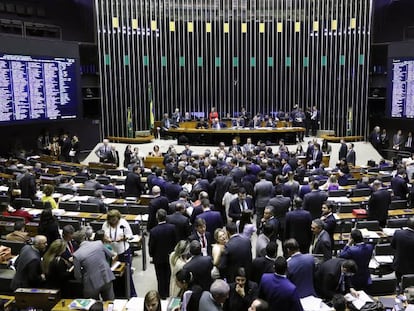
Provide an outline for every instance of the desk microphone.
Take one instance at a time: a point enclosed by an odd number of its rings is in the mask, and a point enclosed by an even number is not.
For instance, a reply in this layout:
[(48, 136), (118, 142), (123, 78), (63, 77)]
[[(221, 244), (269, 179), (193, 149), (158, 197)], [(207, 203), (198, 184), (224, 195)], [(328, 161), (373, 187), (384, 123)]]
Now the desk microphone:
[(120, 226), (121, 229), (125, 229), (125, 226), (123, 225)]

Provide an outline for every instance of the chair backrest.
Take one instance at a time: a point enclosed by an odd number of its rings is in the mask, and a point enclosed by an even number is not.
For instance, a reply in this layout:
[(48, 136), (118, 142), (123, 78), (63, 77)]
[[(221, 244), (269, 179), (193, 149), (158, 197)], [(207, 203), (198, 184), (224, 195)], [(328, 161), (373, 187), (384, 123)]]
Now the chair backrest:
[(12, 203), (16, 208), (20, 208), (22, 207), (27, 208), (31, 208), (33, 206), (32, 201), (30, 198), (15, 198)]
[(94, 196), (96, 190), (95, 189), (81, 188), (79, 189), (78, 190), (78, 194), (81, 196)]
[(94, 232), (98, 231), (98, 230), (102, 229), (102, 225), (105, 223), (102, 221), (93, 221), (89, 223), (89, 224), (92, 228)]
[(74, 178), (73, 178), (76, 184), (77, 183), (83, 183), (87, 180), (89, 179), (85, 176), (74, 176)]
[(113, 210), (113, 209), (117, 210), (122, 214), (129, 214), (129, 207), (127, 206), (116, 204), (109, 204), (108, 206), (108, 210)]
[(0, 245), (8, 247), (12, 248), (11, 249), (11, 254), (14, 255), (19, 255), (20, 251), (26, 244), (26, 243), (14, 241), (4, 240), (6, 239), (1, 239), (0, 241)]
[(7, 195), (0, 195), (0, 203), (10, 203), (10, 197)]
[(75, 212), (79, 211), (79, 206), (78, 202), (60, 202), (59, 204), (59, 208), (64, 209), (66, 211), (75, 211)]
[(395, 201), (391, 201), (391, 203), (389, 207), (390, 210), (401, 209), (406, 209), (407, 207), (407, 200), (393, 200)]
[(378, 179), (382, 182), (390, 182), (392, 179), (392, 175), (384, 175), (382, 176)]
[(102, 193), (104, 197), (109, 198), (116, 198), (115, 192), (112, 190), (102, 190)]
[(347, 195), (347, 191), (345, 190), (332, 190), (328, 191), (328, 196), (331, 197), (346, 197)]
[(408, 218), (397, 218), (393, 219), (388, 219), (387, 222), (387, 226), (385, 227), (392, 228), (401, 228), (406, 227), (408, 222)]
[(358, 221), (356, 224), (356, 228), (359, 229), (363, 229), (365, 228), (369, 230), (370, 231), (377, 231), (381, 230), (379, 224), (380, 223), (376, 220), (371, 220), (367, 221)]
[(98, 213), (100, 212), (100, 209), (98, 205), (94, 203), (89, 203), (81, 202), (79, 206), (80, 213), (81, 212)]
[(95, 174), (100, 175), (105, 173), (105, 169), (101, 168), (91, 168), (89, 169), (90, 173), (91, 173)]
[(376, 244), (375, 247), (375, 254), (376, 256), (387, 255), (393, 255), (395, 254), (395, 250), (392, 248), (390, 243), (384, 243), (382, 244)]
[(358, 203), (352, 203), (348, 204), (344, 204), (338, 205), (339, 214), (340, 213), (352, 213), (353, 210), (361, 208), (361, 205)]
[(343, 222), (338, 222), (335, 227), (334, 232), (337, 233), (349, 233), (351, 232), (353, 227), (353, 223), (349, 221), (341, 221)]
[(369, 196), (371, 194), (372, 190), (369, 188), (361, 188), (359, 189), (353, 189), (351, 193), (351, 197), (360, 197)]
[(72, 225), (74, 227), (75, 231), (77, 231), (81, 229), (81, 222), (79, 220), (67, 219), (63, 219), (63, 218), (58, 220), (59, 226), (61, 228), (62, 228), (67, 225)]
[(110, 181), (111, 180), (107, 177), (99, 177), (95, 180), (97, 180), (97, 182), (101, 183), (99, 184), (108, 185)]
[(129, 214), (138, 215), (144, 215), (149, 213), (148, 208), (148, 206), (144, 205), (129, 205)]
[(34, 208), (39, 209), (43, 209), (52, 208), (50, 202), (44, 202), (40, 200), (34, 200), (33, 203)]
[(356, 185), (358, 183), (358, 179), (356, 178), (348, 178), (347, 183), (347, 185)]
[(414, 286), (414, 274), (406, 274), (401, 277), (401, 286), (402, 290), (410, 286)]
[(56, 187), (55, 190), (57, 192), (65, 195), (66, 194), (73, 194), (75, 191), (73, 189), (65, 187)]
[(107, 175), (116, 176), (122, 176), (122, 172), (123, 171), (119, 170), (108, 169), (106, 172)]

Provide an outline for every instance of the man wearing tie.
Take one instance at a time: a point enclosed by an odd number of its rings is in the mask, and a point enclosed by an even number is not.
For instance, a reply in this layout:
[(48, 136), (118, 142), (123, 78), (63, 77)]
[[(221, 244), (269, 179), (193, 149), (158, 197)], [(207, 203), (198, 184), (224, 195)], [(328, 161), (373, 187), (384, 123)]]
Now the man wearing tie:
[(109, 141), (108, 139), (104, 139), (102, 144), (95, 152), (95, 153), (98, 157), (100, 162), (104, 162), (107, 163), (111, 156), (112, 147), (109, 145)]
[(253, 202), (252, 198), (248, 197), (247, 196), (245, 188), (240, 188), (238, 194), (238, 198), (235, 199), (230, 202), (229, 210), (228, 215), (233, 221), (234, 222), (241, 219), (242, 213), (249, 211), (253, 214)]
[(311, 118), (312, 136), (316, 136), (319, 123), (320, 115), (319, 111), (318, 111), (316, 106), (314, 106), (312, 110), (311, 117)]
[(408, 135), (406, 140), (404, 144), (404, 150), (409, 152), (412, 153), (413, 151), (413, 141), (412, 132), (410, 132), (412, 131), (408, 132)]
[(65, 242), (66, 242), (67, 246), (64, 252), (61, 256), (63, 258), (71, 262), (73, 262), (73, 254), (79, 247), (79, 245), (73, 239), (73, 235), (75, 231), (74, 227), (71, 225), (67, 225), (63, 227), (62, 232), (62, 237)]
[(212, 238), (210, 232), (206, 232), (206, 223), (204, 219), (202, 218), (197, 218), (194, 223), (195, 232), (191, 235), (190, 235), (188, 239), (189, 241), (193, 241), (195, 240), (199, 242), (201, 246), (201, 251), (204, 256), (209, 255), (211, 255), (212, 248), (211, 243), (212, 245)]
[(172, 123), (172, 122), (169, 118), (168, 114), (166, 113), (165, 112), (163, 119), (161, 121), (161, 135), (164, 137), (170, 128)]
[(178, 109), (177, 107), (172, 115), (172, 124), (177, 127), (178, 127), (178, 126), (181, 121), (181, 114), (179, 108)]

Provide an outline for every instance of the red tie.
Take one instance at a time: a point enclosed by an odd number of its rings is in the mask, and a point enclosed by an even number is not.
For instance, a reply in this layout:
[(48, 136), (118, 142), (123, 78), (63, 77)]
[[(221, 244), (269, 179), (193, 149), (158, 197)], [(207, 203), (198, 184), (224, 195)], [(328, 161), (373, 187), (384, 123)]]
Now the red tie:
[(202, 243), (200, 244), (202, 244), (202, 248), (205, 248), (206, 247), (205, 236), (203, 235), (201, 235), (201, 239)]

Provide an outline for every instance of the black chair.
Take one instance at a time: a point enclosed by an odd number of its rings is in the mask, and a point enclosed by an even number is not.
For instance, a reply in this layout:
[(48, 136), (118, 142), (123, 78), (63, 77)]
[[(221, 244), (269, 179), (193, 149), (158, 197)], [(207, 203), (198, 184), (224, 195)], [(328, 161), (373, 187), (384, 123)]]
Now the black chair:
[(72, 188), (62, 187), (56, 187), (55, 190), (55, 192), (60, 193), (65, 195), (68, 194), (74, 194), (75, 190), (71, 189)]
[(401, 277), (401, 289), (403, 290), (408, 287), (413, 286), (414, 286), (414, 274), (406, 274)]
[(12, 256), (13, 255), (19, 255), (19, 254), (21, 250), (26, 244), (26, 243), (14, 241), (4, 240), (6, 239), (0, 239), (0, 245), (8, 247), (10, 247)]
[(113, 210), (113, 209), (117, 210), (122, 214), (129, 214), (129, 207), (127, 206), (116, 204), (109, 204), (108, 206), (108, 210)]
[(392, 255), (392, 257), (395, 253), (395, 250), (392, 248), (390, 243), (384, 243), (382, 244), (376, 244), (375, 247), (375, 255), (377, 256)]
[(347, 190), (331, 190), (329, 191), (328, 192), (328, 196), (331, 197), (346, 197), (347, 195)]
[(73, 181), (74, 179), (75, 183), (83, 183), (87, 180), (89, 179), (85, 176), (74, 176)]
[(362, 197), (371, 195), (372, 190), (369, 188), (362, 188), (358, 189), (353, 189), (351, 192), (351, 197)]
[(382, 182), (390, 182), (392, 179), (393, 178), (392, 175), (384, 175), (382, 176), (378, 179)]
[(81, 196), (94, 196), (95, 194), (96, 189), (95, 191), (95, 189), (81, 188), (77, 191), (80, 197)]
[(94, 232), (98, 231), (98, 230), (102, 229), (102, 225), (105, 223), (102, 221), (93, 221), (89, 223), (89, 224), (92, 228)]
[(80, 213), (81, 212), (98, 213), (100, 212), (100, 209), (98, 205), (94, 203), (87, 203), (81, 202), (79, 206)]
[(60, 202), (59, 204), (59, 208), (66, 210), (64, 211), (69, 211), (78, 212), (79, 210), (79, 206), (78, 202), (72, 202), (67, 201), (63, 202)]
[(108, 169), (106, 172), (107, 175), (116, 176), (122, 176), (122, 173), (124, 173), (120, 170), (112, 169)]
[(9, 204), (10, 202), (10, 197), (7, 195), (0, 195), (0, 203), (5, 203)]
[(40, 200), (34, 200), (33, 203), (34, 208), (39, 209), (45, 209), (52, 208), (50, 202), (44, 202)]
[(372, 278), (372, 283), (367, 289), (367, 293), (372, 296), (383, 296), (395, 294), (395, 290), (396, 288), (397, 282), (396, 278), (392, 275), (393, 276), (382, 277), (378, 277)]
[(381, 230), (380, 225), (379, 227), (379, 222), (376, 220), (371, 220), (367, 221), (358, 221), (356, 224), (356, 229), (367, 229), (370, 231), (377, 231)]
[(389, 210), (402, 209), (406, 209), (407, 207), (407, 200), (393, 200), (395, 201), (391, 201), (391, 203), (389, 207)]
[(29, 198), (17, 198), (13, 200), (12, 205), (17, 208), (32, 208), (33, 206), (32, 200)]
[(358, 179), (354, 178), (348, 178), (347, 183), (347, 185), (356, 185), (358, 183)]
[(148, 206), (144, 205), (129, 205), (129, 214), (138, 215), (144, 215), (149, 213), (148, 208)]
[(387, 220), (387, 224), (386, 227), (389, 228), (401, 228), (406, 227), (408, 222), (408, 218), (392, 218)]
[(102, 190), (102, 193), (104, 197), (109, 198), (116, 198), (115, 192), (112, 190)]
[(105, 173), (105, 170), (101, 168), (90, 168), (89, 170), (91, 174), (101, 175)]
[(1, 216), (1, 218), (0, 219), (5, 221), (12, 222), (21, 221), (25, 222), (25, 218), (24, 217), (12, 216)]
[(379, 167), (372, 167), (367, 169), (368, 173), (379, 173), (380, 169)]
[(361, 205), (358, 203), (348, 203), (344, 204), (338, 205), (339, 213), (352, 213), (353, 210), (361, 208)]
[(108, 185), (110, 181), (111, 180), (107, 177), (99, 177), (95, 180), (98, 182), (103, 185)]
[(353, 227), (353, 223), (350, 221), (339, 221), (341, 222), (337, 222), (336, 227), (335, 225), (334, 233), (349, 233), (351, 232)]
[(62, 228), (67, 225), (72, 225), (75, 230), (76, 231), (80, 230), (82, 226), (81, 225), (81, 221), (79, 220), (63, 218), (62, 218), (58, 220), (59, 226), (61, 228)]

